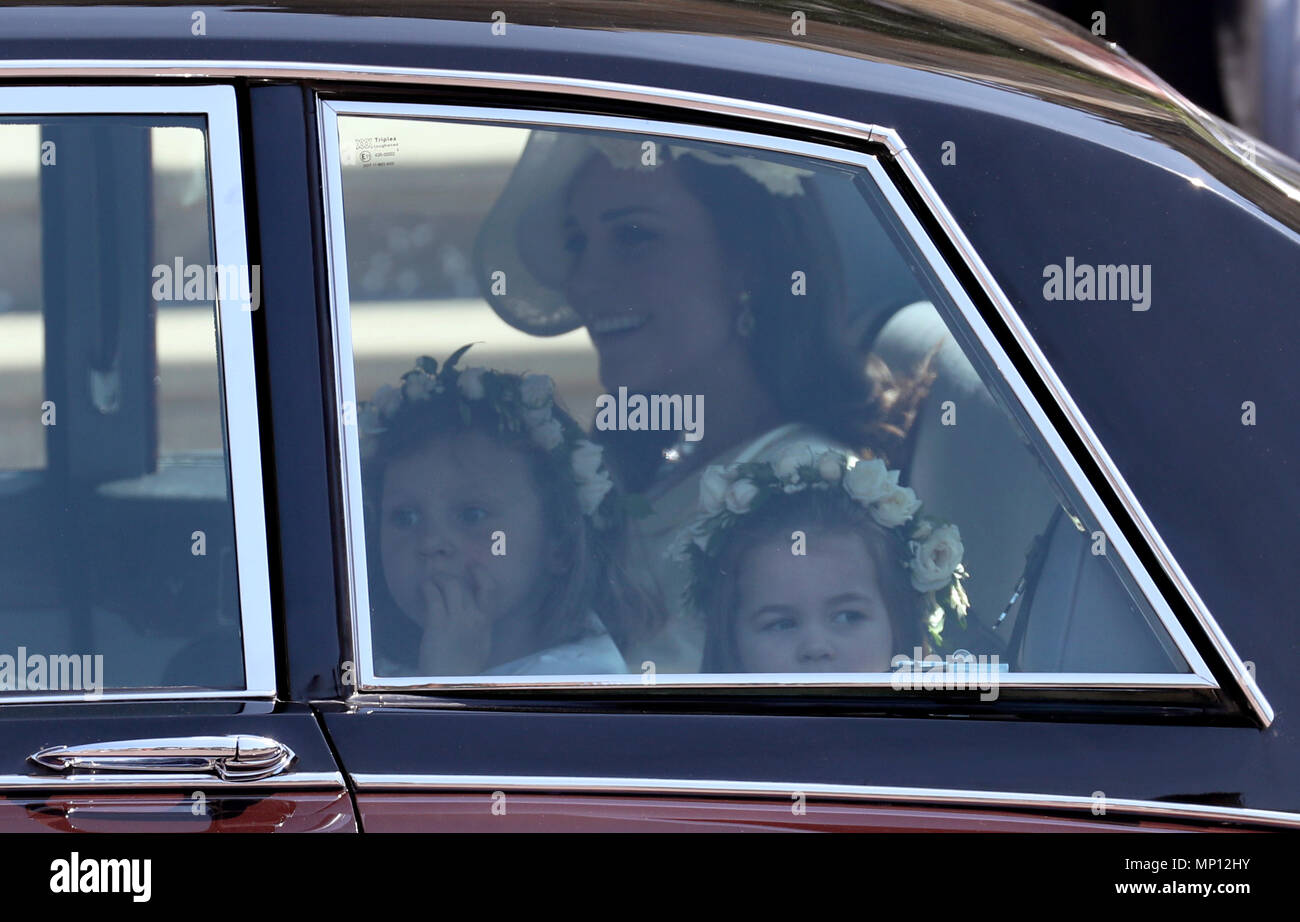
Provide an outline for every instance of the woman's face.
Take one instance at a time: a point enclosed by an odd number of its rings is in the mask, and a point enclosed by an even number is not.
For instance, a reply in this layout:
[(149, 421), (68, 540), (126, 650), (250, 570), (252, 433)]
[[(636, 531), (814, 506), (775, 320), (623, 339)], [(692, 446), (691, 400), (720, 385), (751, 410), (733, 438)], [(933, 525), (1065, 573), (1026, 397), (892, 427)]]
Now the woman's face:
[(724, 352), (745, 350), (735, 330), (739, 304), (739, 274), (727, 262), (710, 214), (682, 183), (662, 147), (660, 165), (654, 169), (616, 169), (602, 156), (593, 156), (572, 185), (565, 225), (565, 246), (574, 258), (566, 289), (571, 305), (580, 314), (599, 353), (602, 380), (608, 389), (624, 385), (634, 392), (703, 393)]
[(390, 592), (402, 610), (422, 624), (425, 619), (426, 584), (453, 579), (463, 581), (482, 615), (492, 623), (526, 613), (537, 601), (556, 542), (547, 533), (542, 505), (526, 458), (520, 450), (501, 446), (485, 434), (475, 432), (433, 440), (414, 452), (391, 462), (386, 469), (381, 501), (381, 549), (384, 573)]
[(776, 540), (758, 545), (741, 558), (737, 572), (736, 610), (732, 621), (735, 645), (743, 671), (769, 673), (834, 672), (888, 672), (893, 653), (893, 635), (888, 608), (877, 577), (877, 567), (863, 540), (857, 535), (841, 533), (814, 534), (807, 536), (806, 555), (793, 555), (790, 541)]

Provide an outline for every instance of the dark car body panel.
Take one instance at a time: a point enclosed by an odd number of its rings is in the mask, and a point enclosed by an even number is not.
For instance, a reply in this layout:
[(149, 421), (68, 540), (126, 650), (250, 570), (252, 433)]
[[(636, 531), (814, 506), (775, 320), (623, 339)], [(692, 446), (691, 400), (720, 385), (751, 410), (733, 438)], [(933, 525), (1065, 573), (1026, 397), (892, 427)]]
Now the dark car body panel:
[[(237, 80), (241, 88), (252, 258), (264, 266), (265, 308), (255, 318), (281, 697), (317, 703), (341, 764), (349, 774), (697, 778), (999, 791), (1175, 801), (1300, 812), (1294, 780), (1300, 752), (1289, 706), (1300, 698), (1300, 629), (1290, 614), (1300, 493), (1295, 468), (1300, 442), (1294, 399), (1300, 346), (1300, 275), (1300, 205), (1233, 151), (1222, 133), (1139, 65), (1043, 15), (989, 0), (929, 13), (909, 3), (810, 10), (807, 37), (790, 35), (790, 10), (773, 4), (531, 3), (512, 8), (505, 36), (491, 34), (492, 4), (206, 6), (206, 36), (190, 34), (192, 7), (12, 7), (0, 10), (0, 81), (157, 81), (189, 72), (210, 82)], [(570, 97), (413, 84), (395, 72), (366, 83), (361, 71), (416, 68), (615, 82), (757, 101), (891, 128), (900, 135), (1017, 310), (1196, 589), (1242, 657), (1250, 661), (1278, 716), (1271, 727), (1186, 711), (1153, 712), (1117, 706), (988, 712), (987, 719), (889, 715), (839, 702), (620, 694), (621, 707), (560, 693), (492, 697), (443, 693), (433, 707), (343, 707), (347, 624), (329, 332), (313, 93), (587, 109), (688, 120), (709, 117), (581, 94)], [(1042, 267), (1070, 257), (1082, 263), (1151, 263), (1153, 307), (1044, 301)], [(10, 706), (0, 716), (5, 759), (37, 737), (23, 715), (39, 706)], [(140, 62), (132, 72), (46, 70), (11, 63), (47, 59)], [(93, 733), (129, 738), (140, 726), (117, 713), (95, 717)], [(360, 819), (392, 815), (392, 797), (358, 795)], [(312, 63), (353, 66), (358, 75), (314, 74)], [(1242, 426), (1242, 401), (1258, 406), (1259, 425)], [(946, 141), (956, 143), (956, 164), (939, 159)], [(431, 787), (430, 826), (442, 815)], [(171, 70), (160, 62), (209, 62)]]
[[(356, 831), (352, 804), (333, 755), (314, 714), (305, 705), (194, 701), (186, 703), (27, 704), (6, 706), (0, 718), (0, 832), (41, 831)], [(221, 782), (216, 779), (166, 784), (129, 772), (101, 773), (94, 783), (69, 783), (55, 776), (44, 782), (26, 757), (50, 746), (129, 740), (244, 734), (269, 737), (289, 747), (296, 757), (283, 773), (262, 782)]]

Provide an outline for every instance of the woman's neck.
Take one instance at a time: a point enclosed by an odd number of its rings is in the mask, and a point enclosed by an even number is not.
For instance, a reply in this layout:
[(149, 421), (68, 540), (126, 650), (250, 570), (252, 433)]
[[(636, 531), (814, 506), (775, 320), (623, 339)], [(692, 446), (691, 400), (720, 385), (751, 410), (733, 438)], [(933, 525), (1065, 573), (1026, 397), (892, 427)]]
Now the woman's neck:
[(703, 423), (700, 428), (701, 438), (697, 441), (683, 443), (691, 449), (671, 465), (665, 480), (674, 482), (718, 458), (736, 446), (789, 421), (787, 417), (765, 387), (760, 384), (750, 364), (746, 362), (742, 368), (732, 369), (721, 367), (697, 391), (703, 398)]

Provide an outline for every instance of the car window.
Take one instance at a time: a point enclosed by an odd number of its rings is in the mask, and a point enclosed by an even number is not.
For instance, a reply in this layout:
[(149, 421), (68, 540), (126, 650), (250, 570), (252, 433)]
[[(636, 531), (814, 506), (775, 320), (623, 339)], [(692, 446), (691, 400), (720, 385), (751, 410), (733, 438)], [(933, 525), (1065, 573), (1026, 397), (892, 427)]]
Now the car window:
[(936, 669), (952, 676), (976, 663), (998, 677), (1103, 683), (1120, 675), (1196, 684), (1205, 667), (1086, 482), (1063, 463), (1061, 442), (1023, 404), (971, 320), (975, 310), (902, 214), (903, 205), (872, 158), (731, 133), (623, 120), (493, 113), (363, 103), (327, 105), (335, 293), (359, 653), (366, 683), (568, 681), (907, 685)]
[(216, 252), (206, 121), (202, 115), (0, 115), (0, 491), (0, 690), (18, 695), (164, 687), (246, 689), (230, 468), (217, 333), (217, 301), (239, 301), (238, 272), (223, 280)]

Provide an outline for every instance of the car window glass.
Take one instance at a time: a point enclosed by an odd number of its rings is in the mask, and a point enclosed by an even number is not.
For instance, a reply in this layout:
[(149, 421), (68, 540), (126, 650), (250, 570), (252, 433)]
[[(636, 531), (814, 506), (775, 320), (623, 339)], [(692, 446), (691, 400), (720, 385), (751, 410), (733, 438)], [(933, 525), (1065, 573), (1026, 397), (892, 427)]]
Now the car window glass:
[(234, 542), (215, 321), (214, 250), (204, 118), (197, 117), (92, 116), (0, 117), (0, 579), (0, 689), (23, 692), (125, 689), (167, 686), (244, 687)]
[(337, 118), (346, 294), (357, 449), (364, 539), (361, 636), (377, 679), (602, 675), (797, 682), (899, 672), (934, 656), (958, 667), (968, 654), (1003, 674), (1181, 674), (1191, 669), (1167, 627), (1004, 382), (865, 168), (713, 141), (583, 128), (346, 115)]

